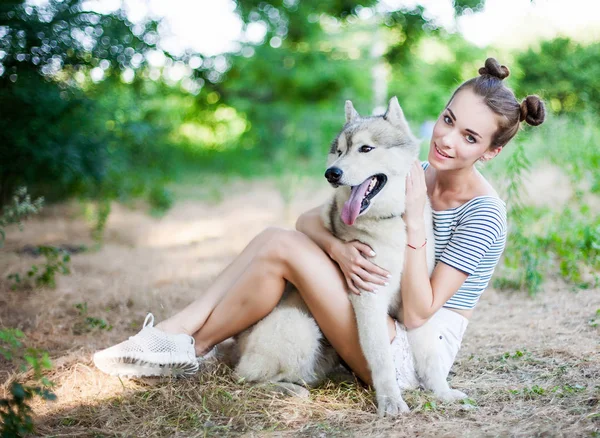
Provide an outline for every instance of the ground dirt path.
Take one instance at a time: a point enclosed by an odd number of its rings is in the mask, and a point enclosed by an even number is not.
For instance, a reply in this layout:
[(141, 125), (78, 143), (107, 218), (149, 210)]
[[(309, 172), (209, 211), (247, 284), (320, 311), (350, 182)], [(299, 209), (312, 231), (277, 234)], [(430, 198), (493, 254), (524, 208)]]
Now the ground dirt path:
[[(148, 216), (144, 211), (114, 204), (108, 223), (103, 248), (73, 255), (70, 275), (59, 278), (56, 290), (10, 291), (7, 274), (24, 271), (39, 260), (21, 251), (26, 245), (55, 244), (91, 244), (88, 225), (80, 216), (78, 204), (65, 204), (46, 208), (42, 215), (27, 222), (23, 233), (11, 227), (5, 247), (0, 252), (0, 326), (22, 328), (30, 345), (48, 350), (56, 367), (49, 376), (56, 382), (56, 403), (34, 403), (40, 435), (73, 436), (210, 436), (222, 435), (349, 436), (597, 436), (600, 432), (600, 329), (589, 322), (600, 307), (600, 289), (578, 290), (551, 278), (537, 297), (531, 298), (520, 292), (486, 291), (470, 323), (451, 375), (452, 385), (471, 395), (472, 404), (438, 404), (426, 393), (414, 390), (405, 396), (414, 413), (392, 420), (377, 419), (371, 393), (353, 380), (318, 388), (306, 399), (283, 397), (236, 382), (228, 369), (215, 365), (193, 380), (170, 382), (133, 382), (105, 376), (92, 367), (91, 352), (124, 339), (138, 330), (147, 312), (151, 310), (159, 321), (201, 294), (218, 272), (226, 266), (253, 236), (267, 226), (292, 227), (299, 213), (319, 204), (330, 193), (307, 186), (294, 192), (294, 201), (286, 205), (275, 185), (268, 182), (233, 183), (225, 201), (217, 205), (201, 201), (181, 201), (161, 219)], [(107, 321), (113, 327), (110, 331), (88, 328), (76, 305), (87, 302), (87, 315)], [(15, 377), (7, 363), (2, 362), (0, 383)]]

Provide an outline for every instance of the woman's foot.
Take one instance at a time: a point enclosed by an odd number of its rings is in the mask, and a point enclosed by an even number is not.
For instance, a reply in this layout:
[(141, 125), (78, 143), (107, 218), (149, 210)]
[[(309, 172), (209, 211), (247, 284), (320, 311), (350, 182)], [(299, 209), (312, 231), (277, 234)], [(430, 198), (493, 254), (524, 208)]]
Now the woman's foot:
[(94, 364), (102, 371), (111, 375), (127, 377), (160, 376), (187, 376), (195, 374), (198, 370), (199, 364), (196, 358), (194, 338), (186, 334), (170, 334), (154, 327), (154, 317), (150, 312), (144, 321), (144, 325), (141, 331), (127, 340), (112, 347), (96, 352), (93, 357)]

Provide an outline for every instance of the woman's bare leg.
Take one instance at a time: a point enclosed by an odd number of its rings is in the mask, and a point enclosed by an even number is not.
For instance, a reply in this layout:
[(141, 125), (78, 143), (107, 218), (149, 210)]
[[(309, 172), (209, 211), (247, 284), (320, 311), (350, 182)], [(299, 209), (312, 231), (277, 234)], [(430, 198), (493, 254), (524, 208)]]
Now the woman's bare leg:
[[(204, 324), (194, 335), (197, 351), (205, 351), (214, 345), (242, 331), (268, 314), (281, 298), (286, 279), (296, 286), (324, 334), (338, 353), (363, 381), (371, 383), (370, 372), (359, 345), (358, 332), (353, 310), (348, 297), (347, 286), (342, 273), (333, 261), (311, 240), (303, 234), (295, 231), (279, 230), (255, 253), (243, 272), (233, 281)], [(395, 328), (393, 320), (388, 317), (390, 340), (395, 336)]]
[[(271, 227), (258, 234), (244, 249), (217, 277), (203, 295), (176, 314), (157, 324), (157, 328), (169, 333), (177, 334), (182, 333), (192, 335), (202, 327), (213, 310), (222, 298), (245, 271), (258, 252), (265, 249), (269, 241), (277, 238), (281, 230), (280, 229)], [(252, 293), (252, 288), (247, 292)]]

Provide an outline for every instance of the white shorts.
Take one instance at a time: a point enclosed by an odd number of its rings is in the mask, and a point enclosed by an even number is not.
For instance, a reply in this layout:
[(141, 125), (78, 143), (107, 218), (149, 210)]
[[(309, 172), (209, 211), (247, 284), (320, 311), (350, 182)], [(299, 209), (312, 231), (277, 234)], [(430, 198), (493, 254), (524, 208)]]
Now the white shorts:
[[(440, 355), (439, 359), (443, 365), (445, 376), (447, 376), (453, 364), (461, 344), (463, 336), (468, 324), (468, 320), (458, 313), (446, 308), (440, 308), (424, 325), (412, 330), (422, 330), (428, 333), (427, 338), (431, 337), (431, 342), (436, 342), (442, 344), (439, 349)], [(391, 344), (392, 353), (396, 371), (397, 382), (402, 389), (416, 389), (419, 385), (419, 380), (415, 370), (414, 359), (409, 343), (405, 326), (395, 320), (396, 336)]]

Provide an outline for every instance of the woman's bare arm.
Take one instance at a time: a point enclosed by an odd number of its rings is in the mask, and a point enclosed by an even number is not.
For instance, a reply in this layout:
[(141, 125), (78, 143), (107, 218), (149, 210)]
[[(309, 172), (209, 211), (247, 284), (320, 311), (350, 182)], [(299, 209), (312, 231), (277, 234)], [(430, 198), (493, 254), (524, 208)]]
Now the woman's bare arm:
[(296, 223), (296, 229), (309, 237), (340, 266), (350, 290), (359, 295), (361, 290), (375, 292), (377, 285), (386, 285), (388, 272), (369, 261), (366, 257), (371, 257), (375, 254), (369, 246), (357, 241), (349, 242), (344, 242), (333, 236), (323, 223), (320, 214), (322, 207), (320, 206), (301, 214)]
[(406, 247), (405, 264), (401, 282), (402, 304), (402, 313), (399, 317), (408, 329), (416, 328), (423, 324), (453, 296), (467, 278), (467, 274), (441, 262), (436, 265), (431, 278), (429, 278), (425, 251), (425, 247), (421, 247), (426, 237), (423, 215), (427, 192), (424, 173), (420, 163), (416, 160), (407, 179), (407, 189), (405, 221), (407, 228), (407, 243), (419, 249)]
[[(401, 280), (402, 306), (402, 320), (407, 329), (413, 329), (423, 324), (451, 298), (466, 280), (467, 274), (441, 262), (437, 263), (430, 280), (425, 253), (425, 248), (414, 249), (407, 247), (406, 251), (404, 271)], [(425, 238), (424, 228), (407, 226), (407, 241), (414, 246), (418, 246), (418, 242), (423, 242)]]
[(296, 223), (296, 229), (309, 237), (325, 252), (332, 258), (332, 251), (335, 246), (341, 244), (342, 242), (330, 233), (330, 231), (324, 226), (320, 216), (322, 206), (318, 206), (300, 215)]

